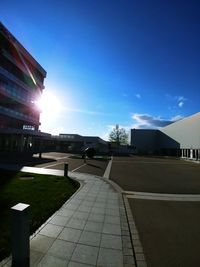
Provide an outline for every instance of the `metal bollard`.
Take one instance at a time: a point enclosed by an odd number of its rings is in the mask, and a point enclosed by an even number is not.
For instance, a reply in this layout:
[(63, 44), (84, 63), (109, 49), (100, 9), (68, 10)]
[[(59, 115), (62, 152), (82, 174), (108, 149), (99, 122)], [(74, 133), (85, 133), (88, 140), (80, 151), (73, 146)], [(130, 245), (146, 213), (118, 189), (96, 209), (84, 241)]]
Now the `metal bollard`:
[(12, 241), (11, 245), (12, 259), (12, 267), (29, 267), (30, 265), (30, 246), (29, 237), (30, 233), (29, 226), (29, 215), (30, 205), (22, 203), (18, 203), (18, 204), (14, 206), (11, 208), (12, 216), (12, 233), (11, 231), (12, 237), (11, 235)]
[(64, 166), (64, 176), (67, 177), (68, 177), (68, 163), (65, 163)]

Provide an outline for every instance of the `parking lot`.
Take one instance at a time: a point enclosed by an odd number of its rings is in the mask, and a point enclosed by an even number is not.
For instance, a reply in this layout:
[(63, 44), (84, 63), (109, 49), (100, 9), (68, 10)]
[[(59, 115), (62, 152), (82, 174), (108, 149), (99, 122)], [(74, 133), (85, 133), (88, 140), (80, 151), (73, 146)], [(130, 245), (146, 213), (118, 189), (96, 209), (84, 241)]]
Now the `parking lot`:
[(121, 186), (124, 190), (144, 192), (163, 193), (188, 194), (196, 194), (200, 193), (200, 164), (197, 164), (181, 160), (161, 158), (141, 157), (134, 156), (132, 157), (114, 157), (112, 165), (111, 173), (110, 178)]
[[(200, 164), (173, 159), (142, 157), (114, 157), (111, 172), (111, 179), (120, 185), (126, 192), (132, 212), (134, 220), (137, 226), (147, 263), (148, 267), (193, 267), (200, 266), (200, 258), (199, 254), (200, 240), (200, 199), (198, 195), (200, 192)], [(172, 196), (178, 201), (170, 200)]]

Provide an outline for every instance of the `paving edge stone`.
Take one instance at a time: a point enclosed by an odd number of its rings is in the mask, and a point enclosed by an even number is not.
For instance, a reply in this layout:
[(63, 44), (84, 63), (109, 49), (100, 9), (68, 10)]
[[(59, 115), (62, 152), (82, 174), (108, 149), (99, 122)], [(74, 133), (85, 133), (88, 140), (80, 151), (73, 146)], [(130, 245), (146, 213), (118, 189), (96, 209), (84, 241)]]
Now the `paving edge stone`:
[(131, 236), (131, 241), (133, 248), (135, 262), (137, 267), (147, 267), (147, 263), (146, 262), (145, 257), (139, 235), (135, 222), (133, 218), (132, 212), (127, 198), (125, 194), (123, 194), (124, 205), (125, 207), (128, 221), (129, 229)]
[[(107, 178), (95, 175), (96, 178), (98, 178), (102, 180), (113, 187), (114, 190), (118, 193), (119, 197), (119, 210), (120, 214), (121, 230), (122, 243), (123, 259), (123, 266), (128, 267), (137, 267), (135, 254), (133, 244), (131, 241), (133, 239), (131, 238), (132, 232), (130, 232), (129, 221), (129, 219), (127, 215), (127, 211), (126, 206), (124, 200), (123, 191), (121, 187), (114, 182)], [(124, 227), (126, 231), (127, 230), (129, 231), (129, 235), (127, 235), (127, 231), (123, 233), (122, 229)], [(93, 175), (85, 173), (85, 175), (89, 176), (95, 176)], [(129, 210), (131, 217), (132, 215), (131, 211), (129, 206)], [(144, 265), (145, 266), (138, 265), (138, 267), (148, 267)], [(140, 264), (144, 262), (140, 260)], [(141, 251), (139, 254), (141, 255)], [(74, 176), (73, 179), (75, 178)], [(129, 246), (126, 245), (128, 244)], [(122, 226), (123, 223), (123, 227)]]
[(86, 183), (83, 181), (81, 181), (77, 179), (74, 177), (70, 177), (70, 179), (72, 179), (76, 181), (80, 184), (80, 187), (75, 192), (63, 205), (44, 222), (31, 236), (30, 234), (30, 242), (38, 233), (39, 235), (39, 233), (49, 222), (51, 220), (56, 216), (60, 209), (64, 208), (62, 207), (64, 206), (72, 200), (81, 189), (82, 191), (82, 189)]
[(132, 232), (131, 234), (128, 220), (127, 212), (123, 197), (123, 191), (121, 187), (114, 182), (109, 179), (102, 177), (100, 178), (109, 184), (118, 192), (119, 196), (119, 202), (120, 210), (119, 208), (120, 213), (121, 233), (122, 241), (123, 261), (123, 266), (126, 267), (136, 267), (136, 259), (134, 255), (134, 249), (132, 241), (131, 243), (131, 238)]
[[(46, 223), (44, 223), (31, 235), (30, 236), (30, 242), (42, 229), (43, 228), (44, 228), (53, 217), (56, 216), (57, 212), (67, 203), (71, 201), (76, 195), (84, 186), (86, 184), (85, 181), (82, 181), (76, 178), (77, 177), (71, 177), (70, 175), (70, 179), (72, 179), (76, 181), (80, 184), (80, 187), (75, 192), (55, 213), (44, 222)], [(8, 263), (9, 264), (12, 260), (12, 255), (9, 256), (1, 261), (0, 262), (0, 267), (4, 267), (4, 266), (6, 267)]]

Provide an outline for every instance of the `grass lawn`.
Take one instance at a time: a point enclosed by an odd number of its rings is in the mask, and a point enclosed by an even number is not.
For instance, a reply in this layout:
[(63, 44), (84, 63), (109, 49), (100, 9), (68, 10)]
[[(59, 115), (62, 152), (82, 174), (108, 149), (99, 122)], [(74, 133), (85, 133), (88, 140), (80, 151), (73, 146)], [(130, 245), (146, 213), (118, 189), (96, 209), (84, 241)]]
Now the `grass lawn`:
[(30, 205), (30, 224), (31, 234), (50, 217), (53, 213), (59, 209), (62, 205), (79, 187), (79, 183), (68, 178), (64, 177), (47, 175), (33, 174), (27, 173), (6, 171), (0, 170), (0, 261), (4, 258), (10, 254), (10, 248), (11, 238), (10, 234), (11, 228), (11, 219), (10, 208), (20, 202), (25, 203)]

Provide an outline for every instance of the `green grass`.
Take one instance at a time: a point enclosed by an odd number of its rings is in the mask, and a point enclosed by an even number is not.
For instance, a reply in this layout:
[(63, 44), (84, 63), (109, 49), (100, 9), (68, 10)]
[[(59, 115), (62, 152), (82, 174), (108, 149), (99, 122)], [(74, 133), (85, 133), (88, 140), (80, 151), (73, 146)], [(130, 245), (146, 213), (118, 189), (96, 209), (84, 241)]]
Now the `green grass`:
[[(4, 258), (10, 254), (11, 233), (11, 219), (10, 208), (20, 202), (25, 203), (30, 205), (30, 226), (31, 234), (35, 232), (54, 212), (58, 210), (67, 199), (77, 190), (79, 186), (78, 182), (65, 177), (47, 175), (33, 174), (29, 174), (20, 172), (16, 172), (6, 171), (0, 170), (0, 261)], [(30, 179), (24, 180), (19, 177), (32, 177), (35, 179)]]

